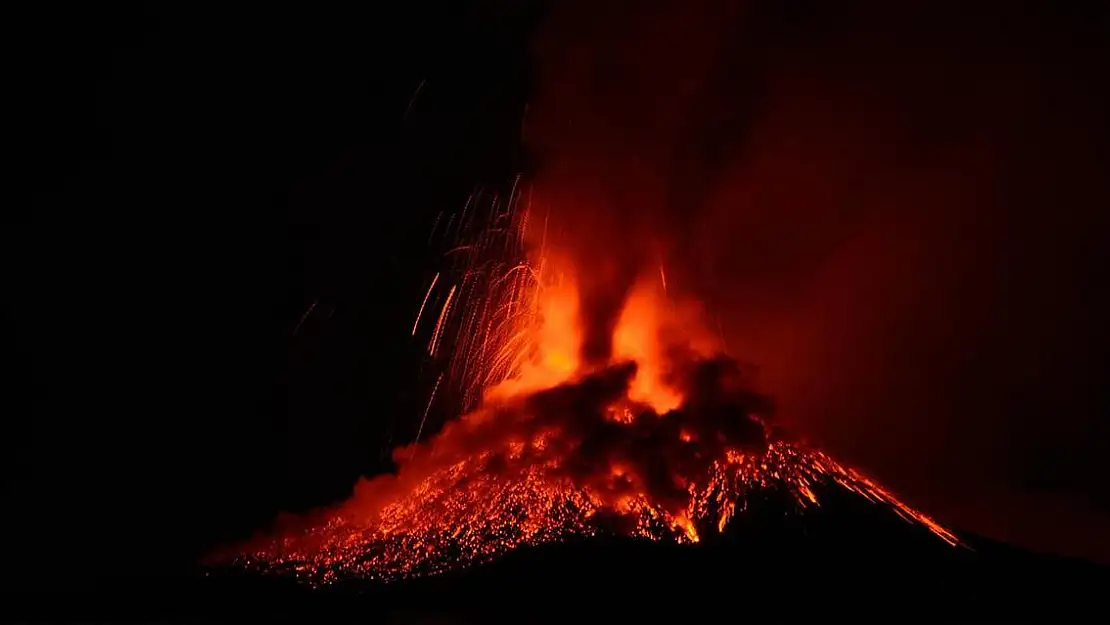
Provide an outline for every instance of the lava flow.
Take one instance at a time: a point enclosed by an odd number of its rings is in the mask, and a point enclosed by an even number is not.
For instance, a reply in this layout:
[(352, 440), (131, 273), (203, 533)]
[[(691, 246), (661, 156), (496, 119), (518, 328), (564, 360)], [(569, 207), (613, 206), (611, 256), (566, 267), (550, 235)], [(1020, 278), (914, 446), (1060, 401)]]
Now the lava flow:
[(433, 324), (428, 354), (450, 351), (453, 357), (444, 372), (449, 383), (455, 379), (464, 398), (480, 392), (476, 407), (427, 438), (393, 452), (398, 472), (359, 483), (352, 498), (335, 509), (316, 514), (252, 544), (236, 557), (240, 565), (271, 571), (287, 571), (317, 584), (352, 577), (386, 580), (432, 574), (489, 560), (521, 546), (603, 533), (692, 543), (724, 529), (744, 508), (749, 495), (770, 490), (787, 493), (800, 511), (819, 505), (818, 493), (830, 487), (849, 490), (927, 529), (954, 546), (959, 539), (931, 519), (907, 506), (879, 485), (819, 451), (784, 439), (773, 425), (771, 403), (754, 389), (751, 372), (724, 353), (719, 338), (698, 330), (698, 310), (668, 293), (664, 268), (656, 266), (633, 285), (615, 325), (608, 363), (583, 358), (576, 266), (558, 272), (558, 252), (533, 245), (531, 263), (523, 254), (529, 206), (515, 191), (497, 204), (480, 238), (458, 248), (471, 255), (461, 270), (436, 275), (415, 324)]

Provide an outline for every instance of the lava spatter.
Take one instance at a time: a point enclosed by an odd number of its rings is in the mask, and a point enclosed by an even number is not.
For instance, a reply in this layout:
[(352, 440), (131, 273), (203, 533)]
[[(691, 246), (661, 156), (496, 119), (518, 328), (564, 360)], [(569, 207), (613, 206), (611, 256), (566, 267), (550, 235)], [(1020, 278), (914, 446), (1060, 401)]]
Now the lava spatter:
[[(957, 537), (925, 515), (910, 508), (874, 482), (820, 452), (784, 442), (774, 442), (752, 454), (731, 453), (714, 465), (702, 484), (691, 484), (687, 510), (678, 515), (657, 505), (643, 494), (631, 494), (611, 501), (541, 465), (520, 466), (512, 475), (491, 466), (507, 460), (489, 452), (443, 468), (426, 478), (407, 496), (383, 508), (379, 517), (371, 520), (339, 513), (326, 522), (297, 535), (286, 536), (242, 555), (241, 564), (274, 572), (290, 572), (314, 584), (353, 578), (388, 580), (427, 575), (489, 561), (516, 548), (584, 536), (618, 532), (651, 539), (697, 542), (702, 531), (722, 531), (743, 508), (746, 495), (771, 489), (788, 493), (799, 511), (821, 504), (816, 494), (820, 487), (841, 487), (880, 505), (890, 506), (908, 521), (922, 524), (947, 544), (958, 545)], [(530, 443), (542, 447), (542, 438)], [(511, 463), (512, 450), (505, 450)], [(613, 519), (627, 520), (622, 526)]]
[(439, 301), (426, 352), (443, 368), (429, 401), (445, 379), (461, 393), (460, 417), (443, 425), (436, 433), (394, 451), (398, 472), (359, 483), (351, 500), (248, 543), (233, 555), (239, 565), (258, 570), (289, 573), (315, 584), (351, 578), (386, 580), (429, 575), (488, 561), (515, 549), (580, 536), (619, 535), (690, 543), (723, 531), (744, 512), (749, 498), (770, 492), (782, 493), (799, 513), (820, 505), (822, 493), (845, 491), (890, 509), (909, 522), (923, 526), (947, 544), (960, 544), (957, 537), (932, 519), (906, 505), (879, 484), (813, 448), (783, 438), (772, 426), (772, 402), (756, 391), (752, 374), (729, 356), (711, 333), (701, 332), (696, 307), (688, 307), (665, 288), (662, 266), (646, 272), (630, 291), (615, 322), (609, 363), (584, 358), (574, 266), (564, 266), (542, 246), (524, 245), (531, 208), (516, 189), (504, 204), (492, 202), (485, 226), (471, 242), (462, 241), (452, 253), (466, 255), (456, 270), (438, 274), (423, 302), (412, 334), (431, 318), (428, 302)]

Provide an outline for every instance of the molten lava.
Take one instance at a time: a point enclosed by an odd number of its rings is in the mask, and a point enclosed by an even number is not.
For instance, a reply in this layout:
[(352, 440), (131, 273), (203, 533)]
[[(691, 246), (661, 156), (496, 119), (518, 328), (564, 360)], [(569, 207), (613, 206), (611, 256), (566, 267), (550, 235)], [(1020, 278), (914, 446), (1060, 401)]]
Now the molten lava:
[(817, 491), (830, 487), (850, 490), (928, 528), (947, 543), (959, 543), (953, 534), (857, 472), (804, 445), (786, 441), (772, 428), (770, 402), (754, 390), (751, 374), (724, 353), (719, 338), (702, 330), (697, 309), (670, 296), (662, 267), (646, 271), (627, 296), (612, 333), (609, 363), (598, 363), (584, 355), (579, 283), (582, 267), (564, 267), (541, 245), (532, 249), (532, 258), (513, 258), (505, 249), (523, 250), (529, 207), (513, 192), (506, 203), (499, 203), (477, 237), (452, 251), (467, 255), (457, 270), (438, 273), (422, 303), (416, 325), (434, 323), (427, 353), (453, 355), (432, 391), (433, 401), (443, 379), (459, 388), (464, 398), (478, 394), (468, 412), (428, 439), (394, 451), (398, 472), (360, 483), (350, 501), (249, 546), (238, 558), (241, 565), (291, 571), (315, 583), (353, 576), (380, 579), (425, 575), (485, 561), (515, 548), (584, 535), (613, 534), (691, 542), (724, 529), (744, 508), (749, 495), (771, 489), (788, 494), (800, 511), (819, 504)]

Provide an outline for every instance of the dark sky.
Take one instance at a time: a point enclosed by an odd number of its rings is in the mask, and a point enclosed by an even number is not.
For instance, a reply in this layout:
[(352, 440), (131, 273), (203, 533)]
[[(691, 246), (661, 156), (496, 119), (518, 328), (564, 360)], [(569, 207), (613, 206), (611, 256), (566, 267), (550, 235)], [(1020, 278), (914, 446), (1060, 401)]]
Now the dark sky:
[[(533, 41), (534, 13), (509, 2), (412, 3), (403, 8), (220, 8), (159, 4), (46, 11), (20, 16), (20, 53), (10, 80), (19, 131), (16, 203), (5, 215), (6, 331), (10, 406), (3, 421), (5, 518), (16, 561), (47, 571), (174, 569), (207, 546), (262, 526), (275, 511), (343, 498), (359, 474), (378, 470), (391, 440), (409, 438), (422, 396), (418, 351), (408, 341), (413, 313), (436, 260), (426, 236), (437, 211), (459, 207), (475, 183), (496, 183), (545, 163), (542, 152), (526, 159), (519, 145), (524, 102), (551, 109), (550, 72), (533, 75), (530, 42), (543, 67), (577, 36), (574, 2)], [(1106, 19), (1084, 4), (1009, 3), (901, 5), (756, 2), (710, 33), (696, 34), (702, 5), (675, 21), (673, 37), (645, 39), (636, 34), (669, 14), (645, 3), (641, 26), (621, 27), (621, 11), (599, 16), (585, 50), (624, 50), (612, 67), (644, 67), (671, 46), (687, 50), (683, 60), (652, 74), (626, 76), (630, 88), (605, 96), (612, 112), (652, 103), (641, 119), (675, 128), (676, 140), (651, 158), (670, 177), (654, 219), (666, 224), (683, 280), (718, 312), (734, 349), (760, 366), (787, 419), (946, 520), (1041, 549), (1110, 558), (1104, 531), (1107, 379), (1105, 312)], [(702, 77), (691, 99), (665, 105), (654, 98), (691, 74)], [(638, 134), (601, 134), (596, 146)]]
[(739, 311), (728, 323), (738, 341), (751, 342), (752, 359), (765, 367), (786, 410), (832, 446), (955, 523), (1039, 548), (1109, 558), (1110, 490), (1102, 457), (1108, 440), (1107, 295), (1105, 285), (1108, 184), (1105, 172), (1110, 149), (1105, 76), (1108, 21), (1091, 7), (1051, 8), (1038, 4), (987, 3), (957, 12), (917, 9), (816, 12), (777, 56), (782, 68), (768, 78), (767, 102), (742, 161), (719, 179), (710, 202), (716, 242), (714, 284), (729, 283), (721, 309)]
[(277, 510), (330, 502), (347, 494), (359, 474), (379, 470), (391, 436), (412, 437), (411, 422), (426, 391), (408, 331), (425, 282), (439, 261), (426, 242), (437, 211), (460, 208), (475, 183), (502, 182), (520, 169), (519, 127), (526, 91), (528, 17), (491, 4), (417, 2), (386, 7), (350, 8), (152, 4), (42, 11), (23, 16), (20, 65), (12, 93), (18, 104), (20, 179), (32, 196), (5, 215), (7, 341), (12, 398), (4, 423), (5, 524), (10, 523), (14, 559), (47, 570), (173, 570), (207, 547), (264, 525)]

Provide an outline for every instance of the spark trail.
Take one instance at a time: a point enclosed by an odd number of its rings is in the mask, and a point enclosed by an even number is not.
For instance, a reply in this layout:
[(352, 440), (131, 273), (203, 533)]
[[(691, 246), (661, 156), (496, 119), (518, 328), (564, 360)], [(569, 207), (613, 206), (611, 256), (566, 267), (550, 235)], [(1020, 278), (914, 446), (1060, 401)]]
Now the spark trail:
[(437, 218), (430, 242), (447, 248), (442, 268), (432, 279), (415, 317), (411, 335), (417, 338), (423, 324), (431, 327), (426, 350), (440, 371), (436, 387), (455, 413), (467, 413), (480, 402), (483, 391), (515, 375), (529, 351), (521, 329), (535, 324), (542, 267), (531, 263), (524, 236), (531, 210), (519, 178), (503, 193), (481, 189), (474, 191), (460, 212)]
[[(428, 325), (428, 355), (441, 366), (423, 415), (416, 444), (394, 450), (398, 473), (361, 482), (350, 500), (253, 542), (235, 553), (237, 564), (266, 571), (290, 572), (315, 584), (355, 577), (384, 580), (426, 575), (487, 561), (516, 548), (580, 536), (612, 534), (689, 543), (726, 529), (753, 496), (771, 491), (785, 494), (798, 514), (821, 505), (822, 492), (843, 491), (885, 508), (954, 546), (958, 537), (866, 476), (809, 446), (788, 440), (774, 428), (771, 402), (756, 392), (750, 372), (724, 353), (718, 333), (705, 331), (697, 307), (683, 306), (661, 267), (646, 271), (626, 300), (614, 332), (612, 362), (600, 366), (580, 359), (582, 337), (574, 283), (583, 266), (556, 271), (556, 256), (544, 247), (546, 228), (526, 236), (532, 208), (516, 184), (507, 196), (476, 193), (460, 214), (436, 221), (453, 244), (444, 269), (436, 274), (420, 306), (412, 333)], [(429, 409), (451, 387), (459, 417), (437, 430), (425, 426)]]

